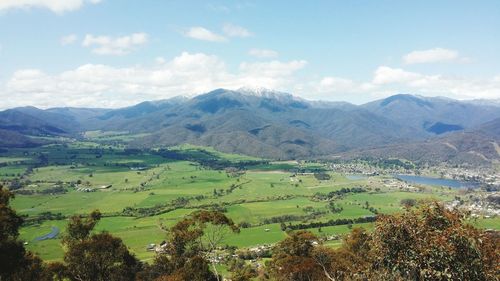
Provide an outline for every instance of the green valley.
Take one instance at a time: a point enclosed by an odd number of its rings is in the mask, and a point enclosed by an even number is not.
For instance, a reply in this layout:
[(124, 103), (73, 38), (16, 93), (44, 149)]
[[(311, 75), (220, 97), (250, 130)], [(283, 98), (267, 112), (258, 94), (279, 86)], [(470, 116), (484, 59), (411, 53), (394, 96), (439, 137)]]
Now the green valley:
[[(103, 216), (95, 231), (105, 230), (118, 237), (142, 260), (150, 262), (156, 253), (146, 250), (149, 244), (158, 244), (167, 238), (165, 229), (196, 210), (208, 209), (221, 211), (241, 227), (241, 233), (227, 236), (223, 244), (241, 249), (272, 245), (284, 239), (290, 229), (308, 229), (334, 246), (339, 244), (343, 234), (347, 234), (354, 225), (370, 229), (377, 214), (401, 212), (404, 208), (401, 201), (431, 199), (449, 203), (456, 200), (466, 201), (474, 194), (482, 194), (481, 190), (468, 190), (407, 184), (392, 177), (390, 173), (381, 173), (353, 178), (327, 161), (273, 161), (240, 155), (220, 153), (210, 148), (186, 145), (160, 149), (128, 149), (102, 141), (99, 136), (82, 141), (67, 141), (31, 149), (11, 149), (0, 156), (0, 176), (3, 183), (17, 194), (11, 206), (26, 219), (19, 236), (27, 243), (26, 247), (48, 261), (61, 260), (63, 253), (60, 234), (53, 239), (37, 241), (36, 238), (51, 232), (52, 227), (58, 228), (60, 233), (65, 231), (68, 216), (87, 213), (99, 208)], [(480, 227), (500, 229), (500, 217), (479, 216), (470, 222)]]

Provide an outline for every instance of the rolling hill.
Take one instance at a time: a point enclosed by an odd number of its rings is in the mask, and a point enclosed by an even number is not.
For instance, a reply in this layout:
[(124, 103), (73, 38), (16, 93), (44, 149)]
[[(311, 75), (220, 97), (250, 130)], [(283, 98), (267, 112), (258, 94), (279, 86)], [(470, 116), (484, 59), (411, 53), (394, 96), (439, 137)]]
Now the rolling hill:
[(285, 93), (262, 89), (255, 90), (249, 89), (232, 90), (218, 89), (192, 98), (180, 97), (156, 101), (147, 101), (130, 107), (115, 109), (55, 108), (43, 110), (32, 107), (15, 108), (0, 112), (0, 128), (11, 141), (0, 143), (4, 147), (30, 145), (28, 136), (48, 135), (81, 137), (83, 132), (96, 130), (128, 132), (142, 135), (128, 144), (132, 147), (159, 147), (188, 143), (213, 147), (223, 152), (240, 153), (256, 156), (279, 159), (322, 157), (326, 155), (342, 155), (348, 157), (364, 155), (375, 156), (395, 156), (418, 160), (433, 159), (438, 161), (464, 158), (481, 159), (488, 162), (496, 159), (494, 143), (500, 143), (498, 139), (500, 108), (495, 104), (457, 101), (443, 98), (430, 98), (400, 94), (358, 106), (342, 102), (308, 101)]
[(454, 100), (447, 98), (436, 97), (432, 98), (402, 94), (398, 94), (387, 98), (371, 102), (361, 106), (369, 111), (386, 117), (404, 126), (410, 127), (420, 134), (424, 134), (428, 136), (439, 135), (448, 132), (462, 130), (476, 126), (499, 117), (499, 109), (498, 105), (494, 103), (488, 104), (485, 101), (482, 105), (471, 102), (465, 102)]
[(398, 144), (394, 144), (372, 149), (358, 149), (344, 154), (343, 156), (349, 158), (365, 157), (382, 158), (402, 158), (414, 161), (420, 161), (436, 163), (445, 162), (456, 164), (469, 163), (467, 164), (500, 163), (500, 118), (493, 120), (473, 128), (459, 132), (450, 133), (445, 136), (435, 138), (431, 138), (424, 141)]
[(22, 108), (16, 108), (0, 112), (0, 129), (11, 131), (26, 135), (66, 135), (77, 131), (79, 124), (73, 121), (72, 118), (52, 113), (32, 107), (24, 107)]
[(0, 129), (0, 148), (4, 147), (5, 148), (20, 148), (35, 147), (40, 145), (44, 143), (44, 142), (27, 137), (20, 133), (13, 131), (6, 130)]

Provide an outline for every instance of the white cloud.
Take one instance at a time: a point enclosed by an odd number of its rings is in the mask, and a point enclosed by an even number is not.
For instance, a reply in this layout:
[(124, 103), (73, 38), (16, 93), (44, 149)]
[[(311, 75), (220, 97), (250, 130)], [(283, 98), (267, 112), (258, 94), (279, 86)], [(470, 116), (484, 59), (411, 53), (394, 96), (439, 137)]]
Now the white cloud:
[(228, 40), (223, 36), (215, 33), (203, 27), (196, 26), (198, 27), (192, 27), (187, 30), (184, 34), (186, 37), (190, 37), (191, 38), (205, 41), (218, 42), (223, 42)]
[(306, 66), (307, 62), (304, 60), (295, 60), (287, 62), (282, 62), (275, 60), (273, 61), (248, 63), (244, 62), (239, 65), (240, 74), (237, 78), (235, 84), (240, 86), (232, 88), (247, 87), (254, 87), (256, 86), (273, 89), (279, 89), (284, 87), (290, 90), (289, 86), (295, 82), (291, 78), (294, 73)]
[(310, 99), (339, 100), (347, 100), (360, 103), (402, 92), (427, 96), (445, 96), (458, 99), (498, 99), (500, 95), (500, 74), (490, 78), (476, 79), (477, 78), (425, 74), (387, 66), (381, 66), (375, 69), (372, 78), (364, 81), (358, 81), (343, 77), (326, 76), (311, 80), (299, 79), (297, 73), (308, 64), (303, 60), (281, 61), (277, 60), (250, 62), (241, 62), (236, 70), (229, 70), (225, 62), (216, 56), (202, 53), (183, 53), (171, 59), (160, 57), (155, 59), (156, 63), (146, 66), (116, 67), (100, 64), (86, 64), (76, 68), (52, 75), (36, 69), (27, 69), (16, 71), (6, 82), (4, 86), (0, 86), (0, 108), (28, 105), (44, 107), (65, 106), (108, 107), (121, 107), (147, 100), (163, 99), (179, 95), (190, 95), (202, 93), (218, 88), (236, 89), (242, 87), (264, 87), (292, 93)]
[(74, 34), (69, 34), (71, 35), (63, 36), (60, 40), (61, 45), (66, 46), (64, 45), (69, 45), (74, 43), (78, 40), (78, 36)]
[(459, 52), (455, 50), (446, 49), (440, 48), (436, 48), (432, 49), (415, 51), (409, 53), (402, 57), (405, 64), (418, 64), (427, 63), (448, 62), (458, 61), (465, 62), (470, 59), (460, 57)]
[(2, 10), (17, 9), (44, 8), (48, 9), (55, 13), (60, 14), (70, 11), (74, 11), (79, 9), (86, 3), (96, 4), (102, 1), (99, 0), (0, 0), (0, 11)]
[(227, 36), (232, 37), (239, 37), (243, 38), (253, 36), (253, 33), (243, 27), (231, 24), (228, 23), (223, 26), (223, 31)]
[(431, 75), (415, 72), (408, 71), (400, 68), (394, 68), (386, 66), (380, 66), (374, 72), (371, 81), (356, 81), (346, 78), (331, 76), (327, 76), (314, 81), (306, 82), (299, 91), (304, 97), (312, 99), (335, 100), (345, 100), (357, 103), (362, 103), (376, 99), (383, 98), (401, 92), (426, 96), (445, 96), (451, 98), (462, 100), (471, 99), (496, 99), (500, 98), (500, 75), (489, 78), (484, 78), (480, 79), (476, 78), (439, 75)]
[(406, 71), (402, 69), (398, 68), (393, 68), (385, 66), (381, 66), (376, 69), (374, 74), (373, 81), (374, 84), (382, 84), (399, 83), (410, 82), (420, 78), (421, 75), (416, 73)]
[(324, 77), (320, 82), (320, 86), (325, 87), (332, 87), (349, 88), (349, 89), (353, 86), (354, 82), (352, 80), (343, 78), (328, 76), (330, 77)]
[(371, 83), (367, 82), (363, 83), (346, 78), (331, 76), (326, 76), (317, 81), (307, 83), (300, 92), (302, 92), (306, 98), (312, 99), (331, 100), (335, 100), (357, 102), (360, 100), (366, 100), (367, 96), (370, 96), (371, 91), (375, 90), (377, 87)]
[(494, 99), (500, 97), (500, 81), (497, 76), (490, 79), (483, 79), (438, 75), (428, 75), (415, 72), (411, 72), (398, 68), (393, 68), (385, 66), (380, 66), (375, 70), (372, 82), (382, 90), (396, 92), (406, 91), (411, 93), (432, 96), (445, 96), (458, 99), (477, 99), (481, 98), (488, 99)]
[(144, 33), (134, 33), (129, 35), (120, 37), (100, 36), (95, 36), (91, 34), (87, 34), (82, 42), (82, 46), (87, 47), (91, 47), (93, 53), (100, 55), (124, 55), (130, 53), (135, 48), (148, 42), (148, 34)]
[(268, 49), (260, 49), (254, 48), (249, 50), (248, 54), (255, 57), (260, 58), (274, 58), (278, 56), (278, 52)]
[(225, 63), (216, 56), (199, 53), (189, 53), (185, 52), (170, 60), (148, 67), (137, 66), (118, 68), (106, 65), (96, 64), (88, 64), (57, 74), (49, 74), (35, 69), (17, 70), (7, 82), (4, 89), (0, 89), (0, 108), (4, 108), (29, 104), (42, 107), (64, 106), (115, 107), (125, 106), (143, 101), (167, 98), (179, 95), (189, 95), (203, 93), (218, 88), (236, 89), (242, 87), (259, 86), (281, 90), (290, 90), (294, 74), (305, 66), (306, 62), (302, 60), (297, 60), (286, 62), (277, 61), (261, 62), (245, 62), (240, 64), (238, 71), (230, 72), (227, 68)]

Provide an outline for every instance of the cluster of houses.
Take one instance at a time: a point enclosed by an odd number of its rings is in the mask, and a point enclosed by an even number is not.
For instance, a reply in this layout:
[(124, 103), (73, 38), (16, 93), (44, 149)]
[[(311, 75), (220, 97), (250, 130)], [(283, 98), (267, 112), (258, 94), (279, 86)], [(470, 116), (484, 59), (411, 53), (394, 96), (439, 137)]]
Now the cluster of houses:
[(473, 218), (481, 218), (479, 217), (487, 218), (491, 218), (495, 217), (500, 216), (500, 204), (498, 203), (500, 196), (500, 192), (494, 192), (486, 194), (475, 194), (467, 201), (454, 200), (446, 204), (448, 208), (456, 208), (464, 210), (470, 212), (470, 216)]
[(146, 248), (147, 251), (153, 251), (158, 254), (166, 253), (168, 244), (166, 241), (162, 241), (161, 243), (157, 245), (158, 244), (153, 243), (149, 244), (148, 245)]
[(404, 181), (399, 180), (395, 178), (391, 178), (387, 179), (384, 179), (383, 182), (384, 186), (387, 188), (395, 190), (399, 190), (412, 192), (419, 191), (419, 189), (411, 185)]
[(262, 256), (266, 253), (270, 251), (272, 247), (272, 245), (266, 244), (262, 245), (260, 245), (253, 247), (249, 248), (248, 251), (249, 252), (255, 256)]
[(398, 168), (393, 169), (376, 167), (367, 163), (358, 163), (352, 162), (354, 163), (340, 163), (328, 164), (328, 168), (336, 172), (346, 174), (358, 174), (368, 176), (376, 176), (382, 174), (389, 174), (400, 173), (402, 172), (407, 173), (408, 171), (404, 169)]
[(423, 166), (407, 170), (400, 167), (392, 168), (382, 168), (373, 166), (367, 163), (362, 163), (353, 162), (349, 163), (333, 163), (327, 166), (334, 171), (347, 174), (379, 175), (382, 174), (396, 174), (401, 173), (415, 175), (438, 174), (440, 178), (484, 183), (492, 187), (500, 188), (500, 173), (495, 168), (479, 167), (474, 168), (466, 167), (452, 167), (445, 164), (438, 166)]
[(235, 167), (227, 167), (226, 169), (225, 167), (225, 172), (231, 177), (238, 177), (246, 173), (244, 172), (246, 171), (237, 168)]
[(488, 185), (495, 187), (496, 187), (497, 190), (500, 189), (500, 175), (498, 174), (493, 174), (484, 177), (484, 182)]
[(143, 171), (149, 169), (149, 167), (145, 166), (142, 166), (138, 167), (130, 167), (130, 170), (135, 171)]

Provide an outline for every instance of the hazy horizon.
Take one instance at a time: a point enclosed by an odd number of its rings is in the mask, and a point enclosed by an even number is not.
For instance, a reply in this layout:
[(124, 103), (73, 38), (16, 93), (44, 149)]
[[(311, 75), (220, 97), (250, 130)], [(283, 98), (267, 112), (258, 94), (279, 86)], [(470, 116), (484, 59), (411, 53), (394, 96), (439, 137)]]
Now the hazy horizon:
[[(397, 95), (409, 95), (414, 96), (425, 99), (427, 98), (436, 99), (449, 99), (463, 102), (486, 101), (490, 101), (495, 103), (491, 105), (498, 105), (500, 101), (499, 99), (456, 99), (443, 96), (425, 96), (409, 93), (396, 93), (383, 97), (375, 98), (371, 100), (365, 102), (359, 103), (350, 102), (345, 100), (328, 100), (307, 98), (303, 98), (299, 96), (292, 93), (265, 88), (265, 90), (273, 92), (277, 92), (285, 94), (289, 94), (294, 97), (302, 99), (309, 102), (330, 102), (347, 103), (359, 106), (372, 102), (385, 99)], [(220, 89), (232, 91), (238, 91), (243, 88), (234, 89), (218, 88), (207, 92), (193, 94), (191, 95), (180, 95), (166, 98), (162, 99), (161, 96), (159, 99), (151, 100), (144, 100), (120, 106), (114, 107), (90, 107), (82, 106), (78, 107), (61, 105), (47, 106), (40, 106), (30, 105), (30, 104), (4, 108), (0, 107), (0, 111), (5, 110), (22, 107), (35, 107), (40, 109), (63, 108), (78, 108), (101, 109), (117, 109), (129, 107), (145, 102), (154, 102), (167, 100), (171, 99), (182, 98), (191, 99), (201, 95), (208, 94), (213, 91)]]

